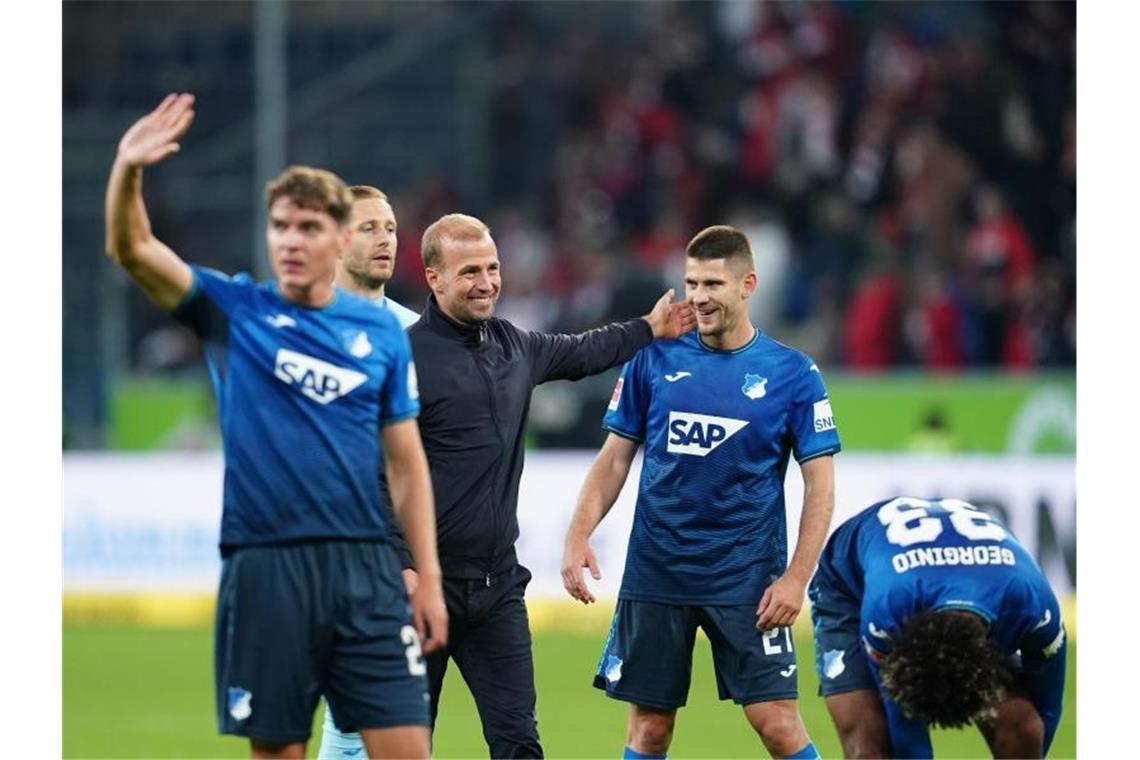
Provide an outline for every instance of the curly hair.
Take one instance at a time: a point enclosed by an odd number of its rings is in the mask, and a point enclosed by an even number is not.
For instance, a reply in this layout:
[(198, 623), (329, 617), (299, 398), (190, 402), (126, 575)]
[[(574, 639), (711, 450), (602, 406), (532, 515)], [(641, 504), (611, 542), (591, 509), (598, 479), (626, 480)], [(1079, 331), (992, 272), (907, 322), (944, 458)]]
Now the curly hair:
[(892, 652), (881, 662), (880, 673), (885, 691), (907, 717), (947, 728), (957, 728), (991, 715), (1011, 683), (1011, 675), (995, 642), (989, 638), (984, 622), (976, 614), (955, 610), (925, 610), (908, 619), (892, 643)]

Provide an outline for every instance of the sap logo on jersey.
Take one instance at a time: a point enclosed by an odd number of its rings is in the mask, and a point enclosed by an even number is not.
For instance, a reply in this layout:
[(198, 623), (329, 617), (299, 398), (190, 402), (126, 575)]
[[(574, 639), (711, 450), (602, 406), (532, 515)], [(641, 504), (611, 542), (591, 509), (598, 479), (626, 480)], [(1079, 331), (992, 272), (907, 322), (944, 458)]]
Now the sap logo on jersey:
[(367, 380), (367, 375), (354, 370), (346, 369), (306, 355), (285, 349), (279, 349), (276, 356), (275, 376), (287, 384), (299, 386), (302, 394), (320, 404), (325, 405), (349, 393)]
[(667, 452), (704, 457), (747, 425), (749, 421), (700, 414), (679, 412), (670, 412), (668, 430)]

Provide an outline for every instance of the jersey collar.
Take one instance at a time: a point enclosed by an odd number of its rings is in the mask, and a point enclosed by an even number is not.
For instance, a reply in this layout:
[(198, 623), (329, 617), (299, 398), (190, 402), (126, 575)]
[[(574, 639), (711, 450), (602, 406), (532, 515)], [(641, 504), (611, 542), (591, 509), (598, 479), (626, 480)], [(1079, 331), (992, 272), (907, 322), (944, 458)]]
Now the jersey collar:
[(752, 347), (757, 341), (761, 334), (761, 329), (753, 327), (754, 333), (751, 339), (742, 346), (738, 348), (730, 350), (723, 350), (713, 348), (704, 343), (697, 331), (694, 331), (695, 340), (698, 346), (704, 350), (711, 353), (731, 355), (743, 352)]

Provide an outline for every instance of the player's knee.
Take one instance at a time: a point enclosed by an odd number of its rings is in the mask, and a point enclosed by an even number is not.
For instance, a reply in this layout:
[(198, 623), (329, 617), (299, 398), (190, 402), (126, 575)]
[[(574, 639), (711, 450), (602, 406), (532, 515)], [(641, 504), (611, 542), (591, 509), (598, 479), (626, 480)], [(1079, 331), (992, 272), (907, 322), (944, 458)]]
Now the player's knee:
[(671, 742), (675, 717), (674, 713), (652, 712), (641, 711), (631, 716), (627, 740), (627, 745), (641, 754), (656, 755), (662, 755), (666, 753)]
[(841, 745), (843, 749), (844, 757), (853, 760), (861, 760), (871, 758), (885, 758), (890, 755), (889, 746), (881, 742), (879, 738), (871, 735), (869, 733), (856, 730), (848, 734), (840, 734)]
[(884, 758), (889, 756), (889, 746), (885, 730), (885, 726), (881, 726), (881, 721), (871, 720), (859, 720), (856, 716), (834, 717), (835, 726), (843, 749), (844, 757), (852, 759), (873, 758)]
[(282, 743), (276, 742), (269, 742), (250, 739), (250, 756), (256, 760), (302, 760), (305, 756), (305, 742), (299, 742)]
[(995, 751), (995, 756), (1018, 757), (1041, 757), (1043, 752), (1045, 728), (1042, 718), (1034, 711), (1027, 710), (1003, 719), (998, 723)]
[(809, 740), (794, 702), (789, 705), (768, 705), (762, 708), (748, 710), (748, 716), (751, 724), (770, 753), (776, 757), (785, 757), (802, 750)]

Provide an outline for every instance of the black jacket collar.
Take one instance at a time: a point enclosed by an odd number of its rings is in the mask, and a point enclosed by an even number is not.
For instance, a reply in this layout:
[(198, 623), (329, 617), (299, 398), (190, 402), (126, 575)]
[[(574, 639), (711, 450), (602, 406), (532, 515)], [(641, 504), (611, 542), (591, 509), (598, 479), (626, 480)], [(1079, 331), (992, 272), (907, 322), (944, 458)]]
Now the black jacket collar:
[(419, 321), (433, 332), (455, 340), (478, 345), (484, 341), (486, 334), (487, 322), (476, 325), (470, 325), (456, 321), (442, 311), (439, 306), (434, 294), (429, 294), (426, 307)]

